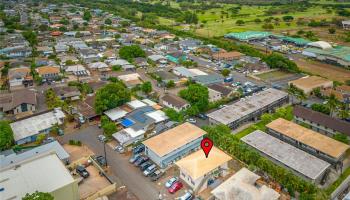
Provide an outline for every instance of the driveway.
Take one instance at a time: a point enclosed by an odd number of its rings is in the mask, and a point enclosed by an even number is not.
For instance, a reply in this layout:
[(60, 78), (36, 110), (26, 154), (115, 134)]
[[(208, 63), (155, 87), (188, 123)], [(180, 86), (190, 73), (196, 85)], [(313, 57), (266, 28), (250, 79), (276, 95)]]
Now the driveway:
[[(111, 177), (114, 181), (120, 184), (121, 183), (127, 187), (129, 191), (136, 195), (139, 199), (146, 200), (155, 200), (158, 198), (159, 192), (151, 181), (147, 178), (143, 176), (139, 169), (135, 167), (128, 162), (129, 157), (120, 154), (116, 152), (111, 148), (107, 144), (106, 147), (107, 161), (111, 170), (116, 177)], [(104, 155), (103, 144), (97, 140), (97, 135), (102, 134), (102, 131), (96, 126), (89, 126), (88, 128), (82, 129), (75, 133), (63, 135), (59, 140), (63, 143), (68, 143), (70, 139), (76, 140), (80, 140), (84, 144), (88, 146), (96, 155)]]

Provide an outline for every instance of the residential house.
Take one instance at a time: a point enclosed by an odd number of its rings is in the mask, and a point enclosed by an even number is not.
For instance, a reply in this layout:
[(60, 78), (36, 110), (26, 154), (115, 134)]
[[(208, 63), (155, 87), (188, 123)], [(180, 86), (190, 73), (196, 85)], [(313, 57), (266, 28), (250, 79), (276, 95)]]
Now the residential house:
[(250, 171), (246, 168), (242, 168), (228, 179), (221, 184), (210, 192), (214, 195), (214, 200), (227, 200), (232, 199), (233, 196), (235, 200), (277, 200), (280, 198), (280, 194), (271, 188), (267, 185), (263, 184), (263, 182), (258, 180), (262, 179), (260, 176)]
[(21, 67), (19, 68), (10, 68), (8, 74), (9, 85), (11, 90), (17, 89), (19, 88), (23, 88), (23, 86), (32, 86), (33, 84), (33, 78), (30, 73), (30, 68), (26, 67)]
[(220, 84), (224, 82), (224, 78), (223, 76), (219, 74), (213, 73), (214, 74), (204, 75), (198, 75), (192, 78), (193, 81), (195, 82), (206, 86), (207, 85), (216, 84)]
[(180, 97), (170, 94), (166, 94), (166, 95), (162, 97), (160, 101), (161, 105), (165, 106), (166, 107), (171, 108), (178, 112), (179, 112), (186, 109), (190, 107), (190, 104), (185, 100)]
[(95, 62), (88, 64), (88, 66), (91, 70), (95, 70), (104, 71), (108, 70), (109, 68), (107, 64), (103, 62)]
[(10, 93), (6, 93), (0, 94), (0, 112), (3, 112), (9, 114), (15, 114), (15, 115), (23, 112), (27, 112), (29, 111), (33, 112), (36, 110), (37, 102), (36, 92), (29, 90), (17, 90), (17, 91)]
[(145, 155), (149, 157), (152, 161), (162, 168), (166, 167), (175, 161), (181, 158), (191, 152), (199, 149), (201, 140), (206, 133), (205, 131), (192, 124), (187, 122), (177, 126), (158, 135), (144, 141), (143, 143), (145, 146)]
[(91, 48), (87, 48), (83, 49), (80, 49), (79, 51), (79, 55), (82, 60), (86, 63), (90, 63), (95, 61), (99, 61), (100, 60), (100, 56), (99, 56), (97, 51)]
[(55, 66), (42, 66), (44, 67), (40, 67), (36, 68), (36, 70), (39, 76), (43, 78), (43, 81), (50, 81), (58, 79), (60, 75), (60, 68)]
[(10, 46), (12, 47), (8, 47), (1, 49), (0, 50), (0, 55), (7, 56), (5, 57), (12, 58), (25, 58), (30, 56), (32, 52), (31, 48), (26, 46)]
[(209, 101), (212, 102), (218, 101), (224, 98), (228, 98), (229, 97), (233, 94), (233, 90), (228, 88), (221, 84), (212, 84), (208, 86), (209, 97)]
[(62, 100), (70, 100), (72, 101), (81, 99), (80, 98), (80, 96), (81, 94), (78, 88), (70, 86), (65, 86), (61, 87), (54, 87), (53, 89), (57, 97), (61, 99)]
[(299, 124), (308, 126), (313, 130), (320, 133), (324, 134), (332, 138), (335, 134), (340, 133), (344, 134), (350, 137), (350, 123), (343, 120), (337, 119), (325, 114), (297, 105), (298, 106), (295, 106), (293, 110), (294, 118), (295, 122)]
[(14, 135), (14, 139), (15, 143), (19, 145), (27, 143), (36, 141), (37, 136), (40, 134), (48, 134), (53, 126), (57, 124), (58, 125), (64, 124), (63, 123), (63, 122), (65, 115), (62, 111), (62, 110), (57, 108), (57, 109), (52, 110), (39, 113), (33, 115), (13, 122), (10, 125), (13, 131)]
[(208, 156), (206, 156), (202, 149), (199, 150), (183, 158), (175, 163), (179, 169), (180, 173), (180, 177), (183, 181), (187, 183), (195, 193), (199, 193), (207, 188), (220, 177), (225, 177), (228, 173), (229, 169), (228, 167), (228, 163), (232, 158), (228, 155), (219, 149), (213, 146)]

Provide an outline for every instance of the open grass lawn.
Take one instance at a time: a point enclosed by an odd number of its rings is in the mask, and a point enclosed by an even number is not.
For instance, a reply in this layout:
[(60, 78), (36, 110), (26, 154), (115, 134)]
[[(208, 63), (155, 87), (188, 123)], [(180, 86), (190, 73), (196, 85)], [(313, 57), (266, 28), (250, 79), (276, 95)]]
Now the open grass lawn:
[(268, 80), (274, 80), (286, 78), (289, 76), (293, 75), (293, 74), (286, 72), (278, 70), (277, 71), (273, 71), (264, 73), (257, 75), (256, 76), (263, 80), (267, 81)]
[[(265, 31), (262, 27), (263, 23), (257, 23), (253, 21), (257, 18), (263, 20), (270, 16), (264, 16), (264, 12), (270, 8), (269, 6), (242, 6), (242, 8), (239, 12), (239, 16), (231, 16), (231, 12), (226, 10), (232, 7), (236, 7), (239, 5), (231, 4), (222, 4), (224, 8), (217, 8), (208, 10), (204, 12), (199, 12), (197, 13), (199, 20), (199, 22), (204, 23), (204, 27), (196, 29), (195, 32), (200, 35), (208, 37), (217, 36), (222, 36), (230, 32), (238, 32), (251, 30), (260, 31)], [(295, 18), (303, 18), (308, 19), (310, 18), (318, 20), (323, 19), (330, 19), (336, 15), (333, 13), (327, 13), (327, 11), (320, 6), (310, 7), (306, 12), (298, 12), (290, 13), (283, 15), (275, 15), (271, 16), (281, 18), (286, 15), (290, 15)], [(284, 31), (304, 29), (309, 27), (303, 26), (297, 26), (296, 19), (289, 25), (281, 20), (280, 25), (274, 25), (274, 29), (271, 31), (279, 33)], [(172, 24), (172, 20), (161, 19), (159, 23), (168, 25)], [(245, 21), (245, 24), (240, 26), (236, 24), (236, 20), (241, 20)], [(178, 4), (172, 2), (171, 6), (178, 8)], [(228, 17), (226, 14), (222, 14), (222, 11), (229, 12)], [(184, 27), (176, 27), (180, 29)]]

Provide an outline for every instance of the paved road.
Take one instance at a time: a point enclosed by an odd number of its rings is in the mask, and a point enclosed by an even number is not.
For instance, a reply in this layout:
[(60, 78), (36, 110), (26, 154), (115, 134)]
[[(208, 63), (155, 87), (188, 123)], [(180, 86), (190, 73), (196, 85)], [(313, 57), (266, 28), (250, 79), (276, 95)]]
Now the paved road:
[[(157, 200), (159, 192), (148, 178), (144, 177), (138, 168), (132, 166), (128, 161), (129, 158), (114, 151), (107, 144), (106, 147), (107, 161), (112, 171), (128, 189), (131, 192), (136, 195), (139, 199), (146, 200)], [(79, 140), (84, 144), (88, 146), (96, 155), (103, 155), (103, 144), (97, 140), (97, 135), (102, 134), (102, 131), (96, 126), (90, 126), (75, 133), (63, 135), (59, 140), (64, 143), (68, 143), (68, 141), (72, 139)]]

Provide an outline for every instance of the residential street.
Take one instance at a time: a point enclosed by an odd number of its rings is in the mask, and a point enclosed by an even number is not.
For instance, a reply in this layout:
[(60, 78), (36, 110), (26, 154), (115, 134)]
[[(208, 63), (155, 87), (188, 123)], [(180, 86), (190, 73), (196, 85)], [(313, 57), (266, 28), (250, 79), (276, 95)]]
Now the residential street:
[[(131, 165), (128, 161), (129, 157), (120, 154), (111, 149), (109, 145), (106, 145), (107, 162), (110, 167), (111, 171), (118, 177), (110, 177), (115, 180), (118, 184), (118, 181), (127, 187), (129, 191), (136, 195), (140, 200), (154, 200), (158, 198), (158, 191), (155, 186), (148, 178), (143, 176), (139, 169)], [(97, 140), (97, 136), (103, 132), (96, 126), (90, 126), (86, 128), (78, 131), (79, 132), (63, 135), (59, 140), (63, 143), (68, 143), (69, 140), (80, 140), (84, 144), (88, 146), (96, 155), (104, 155), (103, 144)]]

